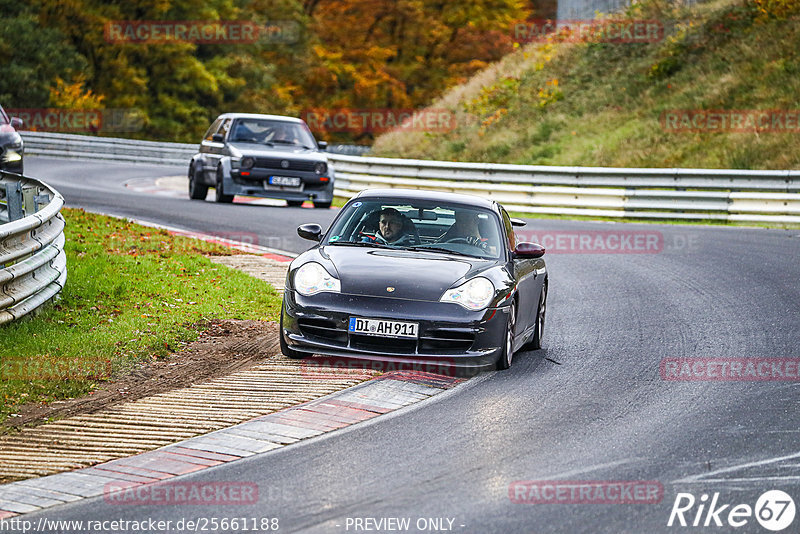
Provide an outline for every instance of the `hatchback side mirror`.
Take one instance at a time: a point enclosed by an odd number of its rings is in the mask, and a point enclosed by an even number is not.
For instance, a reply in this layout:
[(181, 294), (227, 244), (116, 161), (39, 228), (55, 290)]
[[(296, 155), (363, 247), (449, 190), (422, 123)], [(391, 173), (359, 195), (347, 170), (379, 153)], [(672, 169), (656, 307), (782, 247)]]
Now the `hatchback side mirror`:
[(223, 143), (224, 141), (224, 135), (222, 134), (216, 133), (212, 135), (212, 141), (218, 143)]
[(326, 151), (328, 146), (328, 143), (325, 141), (318, 141), (318, 143), (317, 144), (320, 151)]
[(303, 238), (311, 241), (320, 242), (322, 235), (322, 229), (320, 225), (315, 223), (307, 223), (309, 224), (304, 224), (298, 227), (297, 230), (298, 235)]
[(545, 253), (545, 248), (538, 244), (527, 242), (518, 243), (514, 251), (514, 258), (541, 258)]
[(19, 130), (23, 125), (23, 120), (17, 117), (12, 117), (10, 120), (10, 124), (15, 130)]

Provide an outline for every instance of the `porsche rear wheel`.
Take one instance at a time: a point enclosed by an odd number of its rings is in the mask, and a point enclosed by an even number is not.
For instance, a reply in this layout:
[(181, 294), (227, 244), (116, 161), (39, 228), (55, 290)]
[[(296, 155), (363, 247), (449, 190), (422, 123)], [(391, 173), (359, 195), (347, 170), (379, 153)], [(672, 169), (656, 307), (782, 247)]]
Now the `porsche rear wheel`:
[(509, 318), (506, 332), (504, 348), (501, 356), (497, 363), (497, 370), (503, 370), (507, 369), (512, 365), (513, 353), (514, 333), (516, 318), (516, 302), (512, 301), (509, 311)]
[(546, 313), (547, 285), (546, 282), (543, 286), (537, 311), (536, 321), (537, 321), (533, 337), (528, 347), (533, 350), (537, 350), (542, 348), (542, 341), (544, 332)]

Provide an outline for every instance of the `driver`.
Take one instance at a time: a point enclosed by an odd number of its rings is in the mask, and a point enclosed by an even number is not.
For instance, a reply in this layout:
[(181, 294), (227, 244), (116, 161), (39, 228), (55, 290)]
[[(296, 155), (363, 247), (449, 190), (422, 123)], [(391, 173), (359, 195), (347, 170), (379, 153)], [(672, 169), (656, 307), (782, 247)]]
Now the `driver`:
[(380, 211), (380, 217), (378, 225), (378, 230), (374, 237), (367, 235), (361, 240), (368, 242), (376, 242), (381, 244), (400, 245), (410, 245), (414, 244), (414, 237), (404, 231), (404, 219), (402, 214), (394, 208), (386, 208)]
[(488, 239), (483, 238), (480, 233), (480, 229), (478, 213), (471, 211), (460, 210), (455, 212), (455, 222), (448, 230), (440, 240), (442, 243), (458, 239), (463, 240), (469, 244), (485, 249), (488, 247)]
[(290, 127), (286, 125), (280, 124), (275, 127), (275, 133), (273, 136), (272, 141), (276, 141), (286, 143), (295, 144), (299, 144), (299, 141), (294, 133)]

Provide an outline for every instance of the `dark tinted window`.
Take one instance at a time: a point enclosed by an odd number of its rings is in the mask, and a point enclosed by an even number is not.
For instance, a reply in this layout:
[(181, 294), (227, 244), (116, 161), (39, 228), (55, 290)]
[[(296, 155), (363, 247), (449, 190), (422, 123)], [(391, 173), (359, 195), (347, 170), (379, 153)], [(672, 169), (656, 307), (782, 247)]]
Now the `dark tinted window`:
[(510, 251), (514, 251), (516, 247), (516, 237), (511, 223), (510, 218), (505, 209), (501, 208), (502, 217), (509, 248)]

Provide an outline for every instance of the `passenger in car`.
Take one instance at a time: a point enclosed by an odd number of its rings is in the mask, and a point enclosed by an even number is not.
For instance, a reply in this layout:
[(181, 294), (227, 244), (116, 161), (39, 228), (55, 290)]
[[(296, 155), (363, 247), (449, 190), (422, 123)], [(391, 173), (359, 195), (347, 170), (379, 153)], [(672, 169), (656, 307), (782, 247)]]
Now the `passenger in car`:
[(455, 211), (455, 221), (445, 234), (438, 240), (443, 243), (455, 240), (463, 240), (469, 244), (485, 249), (489, 246), (488, 239), (482, 236), (480, 230), (480, 221), (476, 212), (464, 210)]

